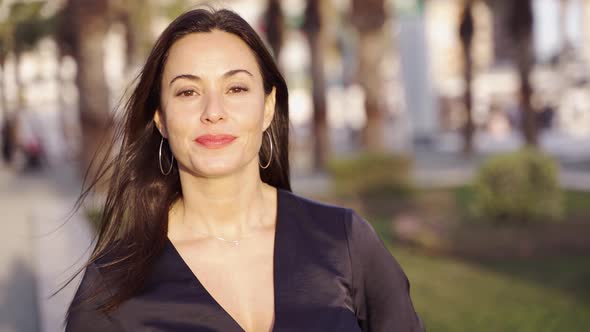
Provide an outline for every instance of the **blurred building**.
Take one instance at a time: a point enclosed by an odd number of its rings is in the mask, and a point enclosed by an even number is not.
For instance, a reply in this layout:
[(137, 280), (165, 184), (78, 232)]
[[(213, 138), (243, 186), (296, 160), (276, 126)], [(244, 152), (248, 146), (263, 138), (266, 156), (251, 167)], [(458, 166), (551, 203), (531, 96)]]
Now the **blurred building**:
[[(590, 135), (590, 110), (588, 81), (590, 58), (590, 2), (579, 0), (532, 0), (534, 18), (533, 35), (535, 64), (532, 75), (534, 93), (533, 100), (535, 109), (540, 113), (544, 112), (553, 114), (552, 128), (568, 135)], [(510, 2), (506, 0), (475, 1), (474, 11), (475, 29), (473, 52), (475, 69), (473, 87), (474, 118), (479, 129), (492, 128), (495, 135), (513, 135), (519, 113), (518, 104), (519, 82), (511, 52), (517, 46), (511, 43), (505, 23)], [(465, 90), (460, 40), (458, 35), (460, 15), (464, 1), (458, 0), (427, 1), (425, 11), (429, 48), (434, 84), (441, 100), (441, 130), (454, 131), (459, 129), (463, 122), (463, 108), (461, 97)], [(496, 121), (504, 116), (504, 123), (512, 126), (501, 125)]]
[[(383, 106), (388, 114), (387, 144), (400, 151), (412, 144), (411, 135), (439, 137), (441, 133), (457, 133), (464, 120), (462, 97), (465, 89), (459, 32), (459, 20), (464, 0), (386, 0), (387, 7), (393, 15), (386, 23), (391, 32), (390, 45), (384, 48), (382, 67), (383, 93)], [(536, 62), (532, 77), (535, 94), (533, 102), (536, 109), (554, 115), (545, 117), (552, 127), (569, 135), (590, 135), (590, 91), (588, 78), (590, 58), (590, 0), (534, 0), (534, 49)], [(512, 45), (504, 24), (510, 0), (477, 0), (474, 9), (475, 25), (473, 47), (474, 58), (473, 109), (475, 122), (479, 129), (499, 137), (514, 135), (519, 112), (517, 99), (519, 84), (511, 54)], [(332, 140), (335, 152), (346, 152), (366, 120), (364, 106), (365, 93), (354, 80), (358, 53), (355, 49), (356, 35), (347, 15), (352, 0), (326, 0), (322, 2), (324, 17), (324, 65), (326, 81), (328, 120), (332, 129)], [(77, 94), (74, 79), (77, 65), (69, 58), (58, 61), (55, 43), (47, 38), (35, 49), (23, 55), (19, 70), (25, 87), (23, 107), (34, 113), (55, 114), (48, 123), (57, 128), (64, 122), (76, 138), (75, 130)], [(279, 62), (290, 86), (291, 118), (296, 128), (295, 135), (302, 141), (309, 137), (309, 125), (312, 118), (311, 84), (308, 74), (310, 63), (309, 47), (301, 28), (306, 0), (285, 0), (280, 3), (286, 19), (287, 29)], [(123, 27), (116, 25), (110, 29), (105, 44), (105, 73), (111, 92), (113, 110), (136, 70), (125, 70), (125, 44)], [(217, 2), (215, 6), (233, 8), (264, 35), (263, 15), (267, 0), (226, 0)], [(14, 108), (16, 101), (14, 58), (9, 56), (4, 69), (5, 90), (9, 106)], [(156, 16), (147, 32), (156, 35), (168, 24), (170, 17)], [(56, 135), (43, 139), (57, 150), (64, 146)], [(9, 1), (0, 6), (5, 9)]]

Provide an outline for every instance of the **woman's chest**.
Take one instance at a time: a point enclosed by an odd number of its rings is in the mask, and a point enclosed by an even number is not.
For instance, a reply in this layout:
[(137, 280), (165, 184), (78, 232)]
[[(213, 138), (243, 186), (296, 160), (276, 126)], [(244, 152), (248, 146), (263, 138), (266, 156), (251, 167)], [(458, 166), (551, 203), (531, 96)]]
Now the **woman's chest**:
[[(123, 305), (114, 317), (126, 331), (159, 331), (163, 332), (202, 331), (222, 331), (227, 332), (260, 331), (256, 328), (249, 329), (247, 324), (238, 321), (200, 286), (189, 283), (178, 282), (162, 284), (157, 288), (132, 299)], [(274, 319), (272, 331), (323, 331), (355, 332), (360, 331), (354, 311), (350, 307), (342, 288), (335, 284), (330, 284), (327, 280), (315, 286), (312, 280), (300, 280), (306, 284), (297, 287), (291, 291), (285, 289), (281, 291), (274, 307)]]
[[(275, 262), (273, 271), (259, 275), (260, 280), (254, 275), (246, 276), (239, 273), (242, 269), (217, 271), (203, 276), (204, 283), (194, 277), (189, 268), (179, 268), (174, 272), (175, 280), (154, 279), (145, 292), (129, 301), (120, 309), (115, 318), (129, 331), (243, 331), (257, 323), (247, 320), (256, 318), (243, 318), (240, 312), (252, 313), (250, 317), (260, 317), (265, 318), (264, 314), (274, 314), (273, 331), (360, 331), (352, 304), (352, 296), (348, 277), (343, 274), (338, 263), (319, 259), (307, 260), (304, 264), (292, 256), (287, 255), (282, 259)], [(234, 288), (234, 292), (229, 292), (223, 287)], [(232, 283), (233, 278), (243, 279), (239, 282)], [(274, 286), (271, 278), (271, 274), (274, 278)]]
[(194, 276), (194, 281), (204, 289), (204, 296), (208, 298), (224, 311), (241, 327), (247, 331), (269, 331), (272, 327), (274, 316), (274, 287), (272, 241), (266, 238), (259, 238), (259, 246), (246, 243), (234, 247), (222, 248), (222, 252), (218, 251), (209, 254), (219, 254), (215, 259), (202, 259), (203, 255), (199, 255), (194, 257), (186, 256), (184, 260)]

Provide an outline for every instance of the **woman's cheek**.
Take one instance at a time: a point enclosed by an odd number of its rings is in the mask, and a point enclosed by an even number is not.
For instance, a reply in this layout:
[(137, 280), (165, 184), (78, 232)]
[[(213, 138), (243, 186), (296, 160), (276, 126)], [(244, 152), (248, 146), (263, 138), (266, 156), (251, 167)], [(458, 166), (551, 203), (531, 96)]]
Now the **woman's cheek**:
[(263, 122), (264, 114), (264, 104), (260, 104), (259, 102), (248, 102), (231, 109), (233, 114), (242, 124), (251, 129), (257, 129), (261, 127)]
[(170, 121), (168, 129), (169, 139), (170, 144), (174, 154), (176, 155), (185, 153), (182, 151), (188, 148), (186, 145), (186, 141), (188, 138), (189, 131), (185, 124), (181, 121)]

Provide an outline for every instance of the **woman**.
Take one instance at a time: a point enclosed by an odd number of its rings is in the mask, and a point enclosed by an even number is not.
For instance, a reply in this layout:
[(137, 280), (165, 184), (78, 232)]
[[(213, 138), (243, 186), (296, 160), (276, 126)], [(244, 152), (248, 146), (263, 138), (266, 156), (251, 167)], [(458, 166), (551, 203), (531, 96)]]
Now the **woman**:
[(68, 314), (66, 331), (422, 331), (411, 302), (407, 278), (367, 222), (350, 210), (309, 201), (290, 193), (288, 154), (288, 98), (287, 87), (272, 58), (252, 28), (233, 11), (196, 9), (179, 16), (160, 36), (146, 63), (126, 109), (121, 150), (109, 169), (112, 175), (97, 243)]

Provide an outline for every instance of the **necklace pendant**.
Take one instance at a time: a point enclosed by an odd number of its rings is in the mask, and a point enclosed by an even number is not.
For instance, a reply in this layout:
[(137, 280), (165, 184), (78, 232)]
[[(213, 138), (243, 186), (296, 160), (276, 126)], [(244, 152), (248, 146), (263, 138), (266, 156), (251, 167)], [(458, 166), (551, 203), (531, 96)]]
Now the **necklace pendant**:
[(239, 246), (241, 239), (232, 240), (226, 239), (222, 237), (215, 236), (213, 237), (219, 240), (230, 244), (235, 247)]

